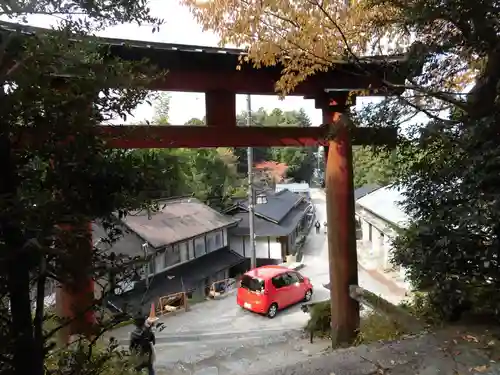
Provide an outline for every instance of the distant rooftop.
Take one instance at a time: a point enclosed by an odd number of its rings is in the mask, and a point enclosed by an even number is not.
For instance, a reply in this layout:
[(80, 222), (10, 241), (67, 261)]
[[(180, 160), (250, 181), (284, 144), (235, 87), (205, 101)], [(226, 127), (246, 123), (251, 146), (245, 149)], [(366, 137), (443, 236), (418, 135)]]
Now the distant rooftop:
[(286, 189), (291, 191), (294, 192), (302, 192), (310, 190), (310, 187), (308, 183), (302, 182), (304, 183), (296, 183), (280, 184), (276, 184), (276, 189), (275, 187), (276, 192), (278, 192)]
[(381, 188), (381, 186), (377, 184), (368, 184), (354, 190), (354, 198), (356, 201), (361, 198), (368, 194), (369, 194), (380, 188)]
[[(266, 190), (258, 193), (260, 195), (264, 193), (267, 199), (267, 203), (259, 204), (255, 205), (255, 214), (273, 222), (278, 223), (282, 221), (292, 209), (298, 205), (303, 199), (303, 197), (289, 190), (284, 190), (277, 192), (270, 190)], [(242, 200), (239, 204), (246, 209), (248, 209), (248, 200)]]
[(399, 227), (403, 227), (407, 225), (409, 221), (408, 215), (402, 210), (401, 203), (404, 199), (403, 193), (403, 189), (390, 186), (386, 186), (378, 189), (364, 196), (356, 201), (356, 204), (360, 206), (388, 222)]
[(147, 212), (143, 212), (128, 215), (123, 221), (125, 225), (155, 248), (159, 248), (174, 243), (198, 236), (212, 231), (237, 224), (237, 220), (229, 216), (224, 215), (218, 212), (194, 198), (182, 198), (164, 201), (160, 204), (160, 208), (159, 212), (154, 213), (149, 216)]

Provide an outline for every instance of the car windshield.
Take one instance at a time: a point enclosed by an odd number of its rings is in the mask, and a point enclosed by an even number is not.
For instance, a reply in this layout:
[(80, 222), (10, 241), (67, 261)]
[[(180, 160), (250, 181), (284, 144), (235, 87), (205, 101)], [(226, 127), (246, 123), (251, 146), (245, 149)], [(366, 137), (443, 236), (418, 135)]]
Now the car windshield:
[(259, 279), (257, 279), (247, 275), (244, 275), (241, 280), (241, 287), (255, 292), (260, 292), (264, 290), (264, 281)]

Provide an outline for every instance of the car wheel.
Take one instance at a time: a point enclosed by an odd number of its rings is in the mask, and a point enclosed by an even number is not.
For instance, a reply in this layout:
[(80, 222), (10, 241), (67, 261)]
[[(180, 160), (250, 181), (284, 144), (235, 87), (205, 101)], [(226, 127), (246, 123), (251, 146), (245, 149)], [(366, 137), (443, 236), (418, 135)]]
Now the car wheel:
[(269, 308), (267, 314), (268, 318), (272, 319), (273, 318), (275, 317), (278, 311), (278, 305), (275, 303), (273, 303)]
[(310, 289), (308, 290), (307, 290), (304, 297), (304, 301), (307, 302), (311, 300), (312, 296), (312, 290)]

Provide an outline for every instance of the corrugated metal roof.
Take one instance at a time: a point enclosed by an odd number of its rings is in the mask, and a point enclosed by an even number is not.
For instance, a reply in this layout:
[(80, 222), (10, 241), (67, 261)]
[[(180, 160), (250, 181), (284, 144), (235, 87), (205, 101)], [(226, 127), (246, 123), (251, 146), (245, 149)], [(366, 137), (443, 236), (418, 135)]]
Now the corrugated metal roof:
[(153, 248), (158, 248), (209, 232), (236, 224), (237, 220), (216, 211), (194, 198), (184, 198), (180, 199), (170, 200), (161, 203), (159, 212), (151, 214), (149, 217), (146, 211), (141, 213), (128, 215), (123, 221), (125, 225), (150, 244)]
[(404, 189), (393, 187), (392, 185), (378, 189), (371, 193), (364, 196), (356, 201), (357, 204), (383, 219), (399, 227), (403, 227), (407, 225), (409, 221), (409, 216), (401, 209), (401, 203), (404, 199), (403, 193)]

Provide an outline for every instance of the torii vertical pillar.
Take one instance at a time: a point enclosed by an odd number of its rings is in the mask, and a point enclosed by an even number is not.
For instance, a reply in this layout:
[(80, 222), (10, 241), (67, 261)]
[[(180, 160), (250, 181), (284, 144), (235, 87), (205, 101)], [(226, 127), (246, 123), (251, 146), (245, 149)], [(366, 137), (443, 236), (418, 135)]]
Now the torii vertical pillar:
[(326, 160), (325, 173), (327, 216), (327, 230), (330, 282), (332, 343), (335, 345), (352, 342), (358, 334), (360, 321), (359, 312), (359, 303), (349, 296), (349, 285), (358, 285), (358, 270), (356, 246), (352, 157), (352, 149), (349, 128), (349, 120), (346, 103), (348, 95), (336, 96), (334, 102), (330, 102), (322, 108), (324, 121), (331, 129), (332, 138), (326, 149), (328, 153)]

